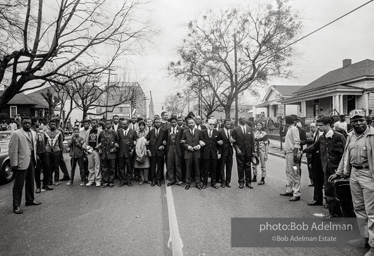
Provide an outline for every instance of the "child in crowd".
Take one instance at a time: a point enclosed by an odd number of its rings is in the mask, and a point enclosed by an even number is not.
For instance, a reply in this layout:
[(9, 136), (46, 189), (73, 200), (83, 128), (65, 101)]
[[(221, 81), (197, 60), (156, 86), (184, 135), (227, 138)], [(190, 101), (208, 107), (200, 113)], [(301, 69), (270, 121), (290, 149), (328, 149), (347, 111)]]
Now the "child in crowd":
[(79, 127), (74, 127), (71, 141), (69, 144), (70, 153), (71, 161), (71, 181), (68, 182), (67, 185), (72, 185), (74, 181), (75, 172), (77, 161), (79, 166), (80, 171), (81, 181), (80, 185), (82, 186), (86, 184), (84, 183), (85, 179), (84, 165), (83, 156), (83, 149), (82, 147), (84, 143), (84, 138), (80, 137), (79, 134), (80, 132)]

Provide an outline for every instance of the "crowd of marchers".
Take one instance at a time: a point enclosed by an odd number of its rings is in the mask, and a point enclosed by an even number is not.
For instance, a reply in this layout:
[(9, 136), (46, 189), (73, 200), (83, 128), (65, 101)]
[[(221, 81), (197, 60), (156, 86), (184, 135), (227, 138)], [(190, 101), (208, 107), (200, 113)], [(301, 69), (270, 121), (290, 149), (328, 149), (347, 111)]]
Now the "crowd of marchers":
[[(239, 188), (247, 187), (253, 190), (252, 182), (257, 182), (257, 165), (261, 162), (261, 173), (258, 180), (259, 185), (265, 184), (266, 168), (266, 163), (268, 156), (268, 139), (261, 122), (256, 123), (254, 129), (248, 119), (240, 118), (238, 126), (233, 128), (232, 120), (227, 120), (221, 125), (217, 125), (217, 120), (211, 116), (204, 125), (200, 116), (195, 117), (192, 112), (185, 118), (173, 115), (169, 118), (167, 113), (163, 112), (161, 117), (157, 116), (153, 119), (121, 119), (116, 115), (110, 120), (83, 120), (83, 127), (74, 127), (72, 137), (65, 148), (69, 153), (71, 165), (70, 174), (65, 164), (64, 155), (64, 134), (58, 118), (51, 119), (47, 124), (40, 124), (38, 118), (32, 118), (24, 117), (21, 123), (22, 127), (13, 132), (9, 145), (9, 152), (12, 168), (15, 174), (15, 181), (13, 189), (13, 207), (15, 213), (23, 213), (20, 208), (23, 186), (26, 180), (26, 205), (38, 205), (34, 200), (34, 187), (36, 183), (36, 194), (53, 189), (64, 181), (70, 186), (74, 185), (75, 179), (75, 171), (78, 165), (81, 186), (113, 187), (117, 178), (119, 187), (126, 185), (131, 187), (134, 180), (140, 184), (150, 184), (150, 186), (162, 186), (162, 180), (166, 181), (165, 186), (177, 185), (189, 190), (192, 184), (199, 189), (205, 189), (209, 186), (218, 189), (218, 183), (223, 188), (230, 188), (234, 151), (236, 155)], [(60, 168), (64, 176), (60, 177)], [(20, 138), (24, 139), (21, 146)], [(167, 170), (164, 175), (164, 166)], [(20, 152), (20, 147), (25, 148)]]

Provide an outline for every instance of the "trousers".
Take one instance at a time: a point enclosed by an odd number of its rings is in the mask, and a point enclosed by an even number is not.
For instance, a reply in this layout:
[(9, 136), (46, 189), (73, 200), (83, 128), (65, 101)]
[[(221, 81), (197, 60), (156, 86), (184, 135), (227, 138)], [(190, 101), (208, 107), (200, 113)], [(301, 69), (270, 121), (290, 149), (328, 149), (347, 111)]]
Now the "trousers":
[(286, 166), (287, 186), (286, 193), (293, 193), (293, 196), (298, 197), (300, 197), (301, 193), (301, 183), (300, 179), (301, 179), (300, 173), (300, 169), (298, 166), (295, 171), (294, 167), (294, 163), (293, 159), (294, 155), (293, 152), (287, 152), (286, 155)]

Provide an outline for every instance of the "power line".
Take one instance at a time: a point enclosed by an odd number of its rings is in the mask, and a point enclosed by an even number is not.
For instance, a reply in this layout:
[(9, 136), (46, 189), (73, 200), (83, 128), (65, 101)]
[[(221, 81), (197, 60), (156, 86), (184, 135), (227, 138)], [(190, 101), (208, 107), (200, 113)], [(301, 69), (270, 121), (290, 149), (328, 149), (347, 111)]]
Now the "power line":
[(368, 4), (374, 1), (374, 0), (371, 0), (367, 2), (354, 9), (343, 15), (337, 18), (323, 26), (311, 32), (304, 36), (289, 44), (282, 48), (280, 51), (283, 50), (288, 47), (300, 41), (326, 27), (332, 24), (346, 16), (354, 12)]

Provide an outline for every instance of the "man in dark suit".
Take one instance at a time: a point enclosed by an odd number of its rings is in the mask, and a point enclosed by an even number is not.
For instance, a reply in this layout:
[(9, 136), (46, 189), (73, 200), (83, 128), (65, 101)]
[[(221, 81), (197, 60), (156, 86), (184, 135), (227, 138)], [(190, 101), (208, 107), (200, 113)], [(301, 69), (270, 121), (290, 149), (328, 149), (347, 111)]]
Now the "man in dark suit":
[(195, 128), (195, 121), (192, 119), (188, 119), (188, 125), (189, 129), (184, 131), (183, 133), (181, 142), (186, 150), (185, 149), (184, 157), (186, 164), (186, 182), (187, 184), (185, 188), (187, 191), (190, 187), (191, 183), (191, 177), (192, 169), (194, 166), (195, 174), (195, 179), (197, 189), (202, 189), (200, 182), (200, 167), (199, 167), (201, 155), (200, 149), (204, 144), (202, 141), (203, 137), (201, 131)]
[(166, 130), (161, 127), (161, 120), (158, 118), (154, 120), (154, 128), (146, 135), (146, 139), (148, 143), (148, 149), (150, 153), (151, 172), (152, 180), (151, 186), (155, 186), (156, 182), (158, 186), (162, 186), (161, 185), (162, 174), (164, 169), (164, 161), (166, 142)]
[(10, 164), (15, 175), (13, 190), (13, 212), (17, 214), (22, 214), (23, 212), (20, 207), (22, 196), (23, 187), (25, 183), (25, 192), (26, 206), (39, 205), (42, 203), (34, 201), (34, 173), (36, 162), (36, 133), (30, 129), (31, 125), (31, 119), (28, 117), (24, 117), (22, 121), (22, 128), (12, 133), (9, 144), (9, 152)]
[(169, 179), (168, 187), (175, 184), (183, 186), (182, 177), (182, 172), (181, 161), (183, 156), (182, 154), (182, 150), (180, 142), (183, 131), (182, 127), (177, 126), (177, 119), (174, 115), (170, 119), (171, 128), (167, 129), (166, 138), (167, 143), (166, 147), (167, 157), (167, 171)]
[(196, 125), (195, 124), (195, 129), (202, 130), (200, 131), (207, 129), (207, 127), (203, 124), (202, 123), (202, 118), (199, 116), (198, 115), (195, 119)]
[(218, 130), (214, 129), (215, 125), (215, 119), (208, 119), (208, 128), (202, 131), (204, 145), (202, 148), (201, 153), (203, 165), (201, 177), (203, 185), (203, 189), (207, 188), (208, 178), (209, 171), (211, 178), (211, 186), (217, 189), (216, 181), (217, 171), (217, 162), (221, 156), (220, 152), (220, 148), (218, 144)]
[(232, 134), (233, 141), (235, 139), (234, 146), (236, 153), (237, 163), (239, 183), (239, 187), (241, 190), (244, 186), (244, 182), (248, 188), (253, 189), (251, 185), (251, 161), (254, 148), (254, 137), (253, 133), (251, 129), (245, 122), (245, 118), (241, 117), (239, 120), (239, 127), (235, 128)]
[[(226, 186), (230, 188), (231, 176), (232, 172), (233, 160), (232, 131), (230, 130), (231, 124), (231, 120), (227, 119), (224, 124), (224, 128), (223, 129), (219, 131), (218, 140), (219, 138), (218, 144), (221, 145), (221, 163), (220, 167), (221, 187), (225, 188), (224, 187)], [(225, 166), (226, 168), (226, 176), (225, 173)]]
[(119, 188), (126, 184), (131, 187), (132, 187), (131, 179), (133, 175), (133, 170), (132, 163), (131, 159), (134, 153), (134, 147), (137, 139), (137, 135), (135, 130), (129, 128), (129, 120), (123, 120), (121, 128), (117, 130), (119, 141), (119, 149), (117, 157), (118, 161), (119, 169), (119, 181), (120, 179)]

